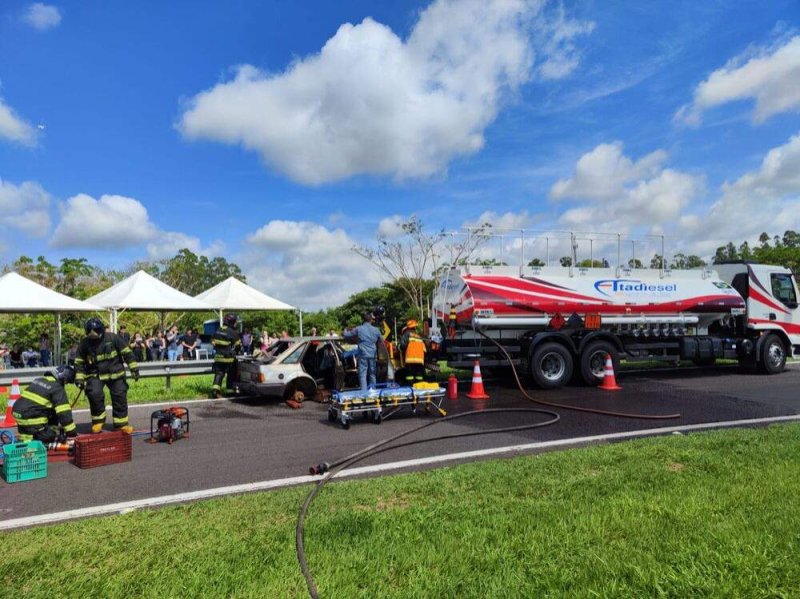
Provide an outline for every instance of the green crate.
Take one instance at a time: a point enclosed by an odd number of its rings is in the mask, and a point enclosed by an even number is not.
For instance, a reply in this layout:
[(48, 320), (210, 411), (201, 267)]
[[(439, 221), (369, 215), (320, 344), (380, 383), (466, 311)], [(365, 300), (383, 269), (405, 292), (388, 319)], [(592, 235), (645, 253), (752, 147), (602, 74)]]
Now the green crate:
[(40, 441), (33, 441), (3, 445), (4, 459), (2, 470), (2, 476), (7, 483), (13, 483), (47, 477), (47, 450)]

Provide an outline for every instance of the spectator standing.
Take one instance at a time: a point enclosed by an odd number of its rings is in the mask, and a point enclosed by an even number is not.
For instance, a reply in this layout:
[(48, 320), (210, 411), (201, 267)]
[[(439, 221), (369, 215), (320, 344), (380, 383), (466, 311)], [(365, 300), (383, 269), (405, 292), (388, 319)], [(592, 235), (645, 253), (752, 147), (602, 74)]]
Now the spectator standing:
[(134, 358), (137, 362), (141, 362), (145, 360), (146, 349), (146, 345), (145, 340), (143, 336), (140, 332), (136, 331), (129, 345), (133, 352)]
[(287, 330), (283, 330), (281, 334), (281, 338), (283, 339), (287, 339), (290, 338), (289, 334)]
[(188, 328), (182, 340), (183, 354), (183, 359), (197, 359), (196, 351), (199, 343), (199, 338), (196, 332), (192, 329)]
[(168, 361), (172, 362), (177, 360), (178, 354), (179, 339), (177, 326), (173, 325), (167, 333), (165, 337)]
[(377, 383), (377, 347), (379, 343), (383, 343), (383, 338), (378, 328), (372, 324), (374, 318), (371, 312), (367, 312), (364, 316), (362, 324), (345, 334), (346, 339), (354, 341), (358, 344), (358, 368), (360, 385), (362, 390), (368, 389), (368, 385), (374, 387)]
[(318, 335), (318, 331), (316, 327), (312, 327), (310, 331), (310, 336), (314, 337)]
[(40, 338), (39, 347), (40, 361), (40, 365), (44, 367), (50, 366), (51, 354), (51, 343), (49, 337), (47, 333), (43, 333)]
[(127, 329), (125, 325), (119, 326), (119, 335), (125, 344), (129, 346), (131, 341), (131, 336)]
[(242, 353), (246, 355), (251, 353), (252, 349), (253, 337), (249, 330), (245, 330), (241, 337)]
[(0, 368), (6, 369), (10, 367), (10, 360), (9, 355), (10, 351), (6, 344), (0, 344)]
[(161, 330), (153, 331), (153, 335), (147, 340), (147, 344), (149, 356), (149, 359), (153, 361), (161, 361), (163, 355), (162, 348)]
[(78, 344), (73, 342), (70, 346), (67, 352), (67, 356), (66, 357), (67, 361), (67, 365), (74, 366), (78, 351)]

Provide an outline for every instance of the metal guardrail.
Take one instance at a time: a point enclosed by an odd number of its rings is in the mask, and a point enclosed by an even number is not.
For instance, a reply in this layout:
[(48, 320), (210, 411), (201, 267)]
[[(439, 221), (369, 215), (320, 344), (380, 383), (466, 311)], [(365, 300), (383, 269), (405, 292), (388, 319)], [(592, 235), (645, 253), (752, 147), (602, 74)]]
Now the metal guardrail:
[[(213, 359), (205, 360), (187, 360), (170, 362), (166, 361), (154, 362), (139, 362), (140, 377), (167, 377), (167, 386), (169, 386), (169, 378), (174, 375), (189, 375), (210, 374), (212, 370)], [(22, 385), (32, 382), (35, 378), (40, 377), (52, 371), (55, 367), (38, 367), (34, 368), (25, 368), (0, 370), (0, 386), (9, 386), (15, 378)]]

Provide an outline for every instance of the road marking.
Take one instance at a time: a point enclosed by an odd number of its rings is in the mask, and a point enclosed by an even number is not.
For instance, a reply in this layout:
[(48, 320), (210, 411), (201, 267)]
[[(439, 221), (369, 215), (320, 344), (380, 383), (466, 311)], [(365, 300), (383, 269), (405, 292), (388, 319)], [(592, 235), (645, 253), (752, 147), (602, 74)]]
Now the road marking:
[[(663, 435), (679, 432), (685, 432), (753, 425), (800, 421), (800, 414), (798, 415), (676, 426), (540, 442), (461, 452), (348, 469), (337, 474), (336, 479), (399, 470), (412, 467), (508, 454), (527, 452), (538, 449), (588, 445), (609, 441)], [(142, 509), (215, 498), (223, 496), (284, 488), (319, 481), (320, 475), (306, 475), (302, 476), (229, 486), (90, 507), (40, 515), (0, 521), (0, 531), (54, 523), (76, 519), (127, 512)]]
[[(216, 403), (227, 402), (231, 400), (231, 398), (219, 398), (215, 399), (199, 399), (177, 400), (140, 404), (129, 404), (128, 409), (130, 411), (139, 408), (145, 408), (162, 406), (167, 405), (174, 405), (176, 406), (186, 404)], [(89, 413), (89, 409), (87, 408), (71, 410), (73, 414), (85, 413)], [(111, 411), (112, 407), (110, 404), (105, 407), (107, 411)]]

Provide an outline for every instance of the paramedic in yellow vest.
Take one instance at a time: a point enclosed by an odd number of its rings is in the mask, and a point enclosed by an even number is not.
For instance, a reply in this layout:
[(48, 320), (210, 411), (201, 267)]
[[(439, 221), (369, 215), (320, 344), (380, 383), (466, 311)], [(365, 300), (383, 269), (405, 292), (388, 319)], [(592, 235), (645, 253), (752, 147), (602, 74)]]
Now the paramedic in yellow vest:
[(426, 346), (424, 341), (417, 331), (418, 324), (416, 320), (409, 320), (403, 332), (400, 344), (400, 349), (404, 357), (405, 374), (406, 384), (411, 385), (424, 380), (425, 368), (425, 360)]

